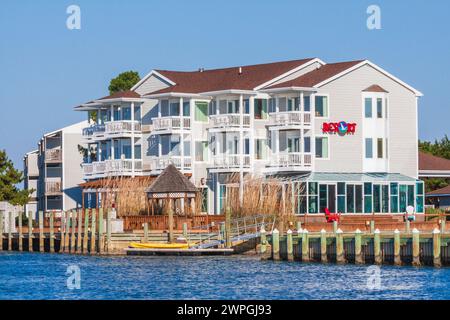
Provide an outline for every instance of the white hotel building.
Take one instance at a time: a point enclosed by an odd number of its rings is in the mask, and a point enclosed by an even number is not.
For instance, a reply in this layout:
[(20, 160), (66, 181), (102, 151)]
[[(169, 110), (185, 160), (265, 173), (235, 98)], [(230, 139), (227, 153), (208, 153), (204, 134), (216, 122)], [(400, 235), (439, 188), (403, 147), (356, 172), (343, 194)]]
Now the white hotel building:
[(92, 180), (113, 176), (157, 175), (171, 162), (184, 173), (190, 175), (193, 183), (203, 190), (205, 211), (213, 215), (222, 212), (226, 193), (225, 183), (231, 174), (247, 175), (288, 176), (304, 186), (299, 194), (297, 214), (323, 212), (326, 207), (332, 212), (355, 213), (391, 213), (404, 212), (407, 205), (413, 205), (418, 212), (423, 212), (424, 191), (422, 182), (418, 180), (417, 111), (420, 92), (371, 62), (366, 60), (335, 63), (326, 63), (318, 58), (210, 70), (199, 69), (193, 72), (153, 70), (129, 91), (116, 94), (78, 106), (76, 110), (87, 111), (90, 125), (82, 131), (89, 150), (88, 162), (83, 165), (84, 180)]

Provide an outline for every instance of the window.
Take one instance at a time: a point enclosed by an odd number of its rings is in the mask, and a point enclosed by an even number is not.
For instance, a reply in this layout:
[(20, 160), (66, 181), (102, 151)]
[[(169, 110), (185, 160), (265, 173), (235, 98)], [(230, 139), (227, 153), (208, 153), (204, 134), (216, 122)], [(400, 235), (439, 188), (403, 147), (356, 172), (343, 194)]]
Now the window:
[(179, 101), (171, 101), (169, 106), (170, 110), (170, 116), (179, 116), (180, 114), (180, 105)]
[(355, 185), (355, 212), (358, 213), (362, 213), (363, 211), (363, 198), (362, 189), (362, 185)]
[(250, 104), (249, 99), (245, 99), (243, 100), (244, 106), (244, 112), (245, 114), (249, 114), (250, 112)]
[(127, 140), (122, 140), (122, 154), (123, 154), (125, 159), (131, 159), (131, 140), (129, 139), (125, 139)]
[(398, 213), (398, 208), (399, 210), (398, 203), (398, 183), (391, 183), (390, 186), (390, 209), (391, 207), (390, 212), (393, 213)]
[(316, 143), (316, 158), (328, 158), (328, 137), (316, 137), (315, 141)]
[(373, 147), (372, 138), (366, 138), (365, 141), (365, 156), (368, 160), (369, 159), (373, 158)]
[(377, 141), (377, 158), (382, 159), (383, 157), (383, 140), (382, 138), (378, 138)]
[(337, 191), (338, 197), (337, 195), (338, 212), (340, 213), (342, 213), (346, 212), (346, 187), (344, 182), (338, 182), (337, 185)]
[(326, 96), (316, 96), (315, 101), (315, 113), (316, 117), (328, 117), (328, 97)]
[(206, 161), (207, 159), (207, 141), (196, 141), (195, 144), (195, 160), (198, 161)]
[(234, 114), (239, 113), (239, 100), (235, 100), (233, 101), (227, 101), (227, 107), (228, 105), (227, 113), (230, 114)]
[(184, 156), (189, 157), (191, 156), (191, 144), (189, 140), (185, 140), (184, 143), (184, 148), (183, 153), (184, 151)]
[(216, 100), (212, 100), (209, 104), (209, 115), (215, 115), (216, 113)]
[(140, 105), (136, 105), (135, 103), (134, 112), (134, 120), (137, 121), (141, 121), (141, 109)]
[(121, 113), (121, 107), (117, 106), (114, 106), (113, 111), (113, 113), (114, 121), (118, 121), (122, 120)]
[(267, 155), (267, 150), (266, 145), (267, 143), (265, 139), (256, 139), (255, 152), (255, 157), (257, 160), (261, 160), (266, 159)]
[(349, 213), (353, 213), (355, 212), (354, 201), (354, 185), (349, 185), (348, 183), (346, 187), (347, 195), (347, 212)]
[(114, 140), (114, 159), (118, 160), (119, 159), (121, 158), (120, 145), (119, 140)]
[(317, 194), (318, 188), (318, 183), (316, 182), (309, 182), (308, 184), (309, 202), (308, 200), (309, 206), (308, 210), (309, 212), (310, 213), (318, 213), (318, 198)]
[(183, 116), (188, 117), (190, 116), (190, 102), (188, 101), (183, 101)]
[(364, 213), (372, 213), (372, 183), (368, 182), (370, 183), (364, 183)]
[(374, 185), (373, 188), (373, 193), (374, 211), (376, 213), (380, 213), (381, 211), (381, 186), (379, 185)]
[(306, 153), (310, 153), (311, 151), (311, 141), (310, 137), (304, 137), (304, 152)]
[(288, 152), (300, 152), (299, 139), (298, 137), (293, 137), (295, 138), (288, 138)]
[(388, 213), (389, 211), (389, 185), (383, 185), (382, 188), (382, 212), (384, 213)]
[(265, 99), (255, 99), (254, 102), (254, 118), (257, 119), (266, 119), (267, 117), (267, 100)]
[(423, 213), (424, 211), (424, 186), (423, 182), (417, 182), (416, 185), (416, 212)]
[(123, 107), (122, 110), (122, 120), (131, 120), (131, 107)]
[(202, 212), (208, 212), (208, 188), (202, 188), (201, 191), (202, 202), (202, 206), (201, 208)]
[(377, 98), (377, 118), (381, 118), (383, 117), (382, 106), (382, 100), (383, 102), (382, 98)]
[(407, 204), (406, 194), (407, 186), (405, 185), (400, 185), (399, 190), (399, 212), (406, 212), (406, 208)]
[(325, 184), (320, 184), (319, 187), (319, 196), (320, 208), (320, 212), (323, 213), (325, 212), (325, 208), (327, 208), (327, 185)]
[(135, 159), (140, 159), (142, 158), (141, 149), (141, 145), (139, 144), (140, 145), (135, 145), (134, 149), (135, 148), (134, 154), (135, 152)]
[(160, 103), (160, 107), (161, 117), (166, 117), (170, 115), (169, 112), (169, 101), (167, 100), (161, 100)]
[(287, 98), (283, 97), (279, 97), (281, 98), (278, 98), (278, 110), (279, 112), (283, 112), (287, 110)]
[(299, 111), (300, 106), (299, 105), (299, 98), (289, 98), (288, 101), (288, 111)]
[(198, 121), (203, 122), (207, 122), (207, 112), (208, 104), (205, 102), (196, 102), (195, 105), (195, 120)]
[(372, 98), (365, 98), (365, 118), (372, 118)]
[(276, 99), (274, 98), (270, 98), (269, 101), (269, 113), (273, 113), (276, 112)]
[(303, 97), (304, 111), (310, 111), (310, 96), (305, 96)]

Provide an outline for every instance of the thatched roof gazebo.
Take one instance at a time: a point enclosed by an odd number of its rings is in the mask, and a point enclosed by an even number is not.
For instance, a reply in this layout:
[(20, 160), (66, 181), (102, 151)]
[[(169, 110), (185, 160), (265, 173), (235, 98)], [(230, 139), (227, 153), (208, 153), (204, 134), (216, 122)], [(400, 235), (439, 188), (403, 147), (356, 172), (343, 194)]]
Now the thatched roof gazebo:
[(180, 212), (184, 212), (185, 206), (188, 200), (190, 200), (192, 205), (198, 192), (198, 190), (192, 182), (177, 169), (174, 165), (170, 164), (155, 180), (147, 190), (148, 197), (151, 202), (151, 206), (153, 209), (153, 201), (165, 201), (168, 209), (169, 223), (169, 241), (173, 243), (173, 231), (174, 223), (173, 218), (174, 210), (179, 211), (176, 207), (171, 204), (176, 204), (176, 199), (181, 199), (183, 204)]

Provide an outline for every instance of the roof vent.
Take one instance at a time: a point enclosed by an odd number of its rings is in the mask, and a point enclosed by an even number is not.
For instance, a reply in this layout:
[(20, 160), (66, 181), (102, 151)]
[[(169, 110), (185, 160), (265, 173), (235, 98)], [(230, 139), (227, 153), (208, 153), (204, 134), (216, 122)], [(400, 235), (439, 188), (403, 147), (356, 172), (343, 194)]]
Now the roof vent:
[(198, 72), (199, 71), (200, 72), (204, 72), (204, 68), (199, 68)]
[(239, 67), (239, 71), (238, 72), (240, 76), (242, 73), (242, 67)]

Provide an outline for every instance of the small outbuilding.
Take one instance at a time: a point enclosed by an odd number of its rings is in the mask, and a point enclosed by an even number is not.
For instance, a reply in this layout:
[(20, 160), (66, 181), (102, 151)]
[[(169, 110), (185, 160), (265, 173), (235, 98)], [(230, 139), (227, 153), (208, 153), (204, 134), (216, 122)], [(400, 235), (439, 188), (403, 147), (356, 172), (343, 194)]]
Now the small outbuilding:
[(192, 212), (195, 207), (195, 198), (199, 190), (195, 186), (192, 182), (177, 169), (174, 165), (170, 164), (154, 181), (147, 190), (148, 197), (150, 202), (150, 207), (154, 208), (154, 202), (164, 202), (163, 207), (167, 210), (162, 214), (167, 214), (169, 221), (169, 241), (173, 243), (173, 233), (174, 223), (173, 216), (175, 211), (178, 215), (182, 214), (186, 214), (190, 211)]

